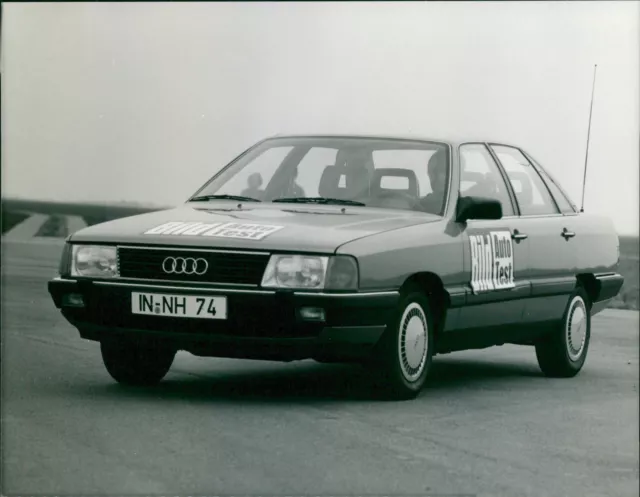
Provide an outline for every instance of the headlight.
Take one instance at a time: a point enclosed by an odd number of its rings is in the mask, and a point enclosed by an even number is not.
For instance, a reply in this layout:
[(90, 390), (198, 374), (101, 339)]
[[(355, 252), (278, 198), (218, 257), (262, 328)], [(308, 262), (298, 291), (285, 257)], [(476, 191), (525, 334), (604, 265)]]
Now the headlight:
[(347, 256), (324, 256), (284, 255), (272, 255), (266, 268), (262, 281), (262, 286), (270, 288), (307, 289), (324, 290), (357, 290), (358, 284), (358, 269), (354, 258)]
[(71, 276), (92, 277), (114, 277), (118, 276), (116, 247), (106, 246), (97, 246), (75, 245), (72, 248)]

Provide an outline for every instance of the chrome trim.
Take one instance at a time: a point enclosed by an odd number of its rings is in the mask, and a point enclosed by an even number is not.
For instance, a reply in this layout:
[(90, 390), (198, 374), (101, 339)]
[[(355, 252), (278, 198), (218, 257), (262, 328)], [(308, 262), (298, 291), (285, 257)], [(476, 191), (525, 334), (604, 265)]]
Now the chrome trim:
[(594, 274), (594, 277), (597, 279), (610, 277), (614, 276), (619, 276), (619, 274), (614, 272), (608, 272), (604, 273), (598, 273)]
[[(449, 182), (447, 190), (445, 206), (440, 217), (447, 218), (449, 214), (450, 203), (452, 192), (453, 181), (454, 167), (453, 148), (451, 143), (446, 143), (449, 153)], [(459, 158), (458, 163), (459, 165)]]
[[(189, 248), (184, 248), (176, 246), (160, 247), (156, 247), (128, 245), (116, 245), (118, 275), (116, 278), (135, 282), (139, 281), (141, 282), (182, 283), (193, 284), (193, 280), (178, 280), (156, 279), (125, 277), (120, 275), (120, 249), (147, 250), (174, 250), (203, 253), (239, 254), (248, 255), (257, 255), (269, 258), (271, 254), (268, 252), (246, 251), (211, 249)], [(226, 285), (237, 287), (252, 288), (256, 288), (258, 284), (240, 283), (223, 283)], [(220, 285), (220, 282), (198, 282), (198, 284), (209, 286)]]
[[(129, 283), (133, 285), (138, 284), (147, 284), (154, 285), (155, 282), (176, 284), (177, 283), (194, 284), (194, 280), (178, 280), (156, 279), (122, 277), (112, 278), (118, 280), (124, 284)], [(210, 282), (202, 281), (204, 282), (196, 282), (200, 285), (208, 287), (213, 287), (221, 285), (245, 288), (258, 288), (257, 284), (228, 283)], [(90, 280), (96, 282), (107, 281), (111, 281), (112, 279), (107, 280), (94, 279)]]
[[(577, 207), (571, 199), (568, 194), (560, 184), (551, 174), (548, 170), (544, 167), (529, 153), (522, 148), (521, 151), (533, 166), (537, 169), (542, 172), (541, 176), (545, 175), (558, 189), (571, 208), (572, 212), (562, 214), (569, 215), (576, 215), (580, 213)], [(548, 186), (547, 181), (543, 179), (543, 180)]]
[(549, 214), (529, 215), (523, 215), (519, 217), (521, 218), (545, 218), (554, 217), (561, 218), (566, 217), (561, 213), (556, 213), (554, 214)]
[[(518, 208), (518, 212), (521, 217), (546, 217), (556, 215), (563, 215), (562, 211), (559, 206), (557, 201), (550, 190), (545, 180), (527, 155), (525, 151), (518, 146), (497, 142), (489, 141), (491, 142), (486, 142), (487, 147), (506, 176), (508, 189), (512, 192)], [(498, 147), (515, 150), (519, 152), (529, 164), (542, 182), (554, 205), (558, 213), (553, 214), (541, 215), (532, 215), (522, 216), (522, 210), (512, 183), (511, 178), (502, 161), (498, 156), (498, 152), (494, 148)]]
[(229, 250), (221, 249), (211, 249), (189, 248), (185, 248), (177, 246), (158, 247), (123, 245), (116, 245), (116, 248), (144, 250), (174, 250), (187, 251), (200, 252), (234, 254), (256, 255), (271, 256), (270, 252), (246, 251), (242, 251), (230, 249)]
[[(125, 282), (99, 281), (93, 281), (93, 284), (100, 286), (131, 287), (145, 287), (151, 289), (174, 290), (200, 291), (218, 291), (222, 293), (249, 294), (273, 295), (277, 293), (277, 290), (240, 289), (222, 288), (209, 288), (169, 285), (157, 285), (149, 284), (145, 285), (141, 284)], [(397, 296), (399, 291), (384, 291), (341, 293), (307, 292), (303, 291), (294, 291), (293, 294), (297, 296), (330, 297), (362, 297), (385, 296)], [(55, 277), (55, 281), (71, 283), (76, 283), (78, 280)]]
[(165, 285), (143, 284), (119, 282), (99, 281), (94, 281), (93, 284), (100, 286), (131, 287), (135, 287), (139, 288), (143, 287), (150, 290), (154, 289), (165, 290), (182, 290), (202, 292), (203, 291), (217, 291), (221, 293), (244, 294), (263, 294), (268, 295), (275, 294), (275, 291), (265, 290), (240, 289), (220, 288), (206, 288), (200, 287), (178, 286)]
[(460, 186), (462, 177), (461, 162), (461, 148), (472, 145), (480, 146), (488, 153), (499, 173), (509, 194), (511, 207), (514, 212), (514, 216), (504, 216), (500, 219), (516, 217), (515, 212), (520, 213), (520, 209), (517, 198), (509, 177), (498, 158), (490, 147), (489, 142), (481, 141), (467, 141), (458, 144), (457, 148), (458, 158), (458, 184), (457, 188), (459, 197), (460, 195)]
[[(193, 257), (178, 257), (168, 256), (163, 260), (162, 267), (163, 271), (167, 274), (178, 274), (202, 276), (208, 271), (209, 267), (208, 261), (201, 257), (197, 258)], [(203, 270), (199, 271), (199, 266), (200, 262), (204, 263)], [(166, 263), (169, 261), (170, 265), (168, 269)], [(189, 261), (193, 262), (191, 266), (189, 266)], [(189, 267), (191, 267), (191, 271), (189, 271)], [(179, 261), (180, 261), (180, 265), (178, 266)]]
[[(545, 218), (554, 217), (560, 218), (573, 216), (577, 216), (580, 214), (576, 213), (571, 214), (571, 213), (564, 214), (560, 213), (561, 214), (554, 214), (532, 215), (524, 215), (520, 216), (516, 215), (510, 216), (504, 216), (497, 220), (496, 221), (504, 220), (517, 219)], [(471, 219), (467, 221), (487, 221), (485, 220), (473, 220)]]
[[(504, 216), (500, 218), (500, 220), (509, 219), (522, 219), (541, 218), (556, 217), (560, 218), (565, 217), (567, 216), (559, 212), (559, 214), (553, 214), (531, 215), (526, 215), (516, 216), (518, 215), (510, 216)], [(571, 214), (574, 215), (578, 215), (576, 214)]]
[[(539, 169), (527, 155), (525, 151), (519, 147), (517, 148), (522, 155), (529, 164), (540, 179), (545, 187), (552, 201), (556, 208), (559, 213), (564, 214), (561, 209), (557, 199), (552, 192), (550, 188), (548, 183)], [(547, 177), (550, 178), (547, 173)]]
[(307, 292), (303, 291), (293, 291), (294, 295), (299, 296), (327, 297), (361, 297), (384, 296), (395, 296), (400, 293), (397, 291), (362, 292), (344, 293)]

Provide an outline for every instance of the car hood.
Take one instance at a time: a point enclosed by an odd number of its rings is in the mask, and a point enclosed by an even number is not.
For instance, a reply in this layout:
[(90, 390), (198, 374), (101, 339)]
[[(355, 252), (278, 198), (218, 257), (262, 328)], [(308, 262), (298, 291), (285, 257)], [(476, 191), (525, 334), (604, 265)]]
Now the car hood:
[(228, 203), (220, 204), (211, 202), (206, 204), (187, 204), (173, 209), (154, 212), (119, 219), (85, 228), (73, 234), (71, 242), (159, 245), (177, 245), (187, 247), (252, 249), (257, 250), (278, 250), (312, 252), (333, 252), (341, 245), (353, 240), (390, 230), (436, 221), (441, 218), (425, 213), (399, 210), (334, 206), (322, 206), (270, 204), (251, 205), (245, 204), (240, 207)]

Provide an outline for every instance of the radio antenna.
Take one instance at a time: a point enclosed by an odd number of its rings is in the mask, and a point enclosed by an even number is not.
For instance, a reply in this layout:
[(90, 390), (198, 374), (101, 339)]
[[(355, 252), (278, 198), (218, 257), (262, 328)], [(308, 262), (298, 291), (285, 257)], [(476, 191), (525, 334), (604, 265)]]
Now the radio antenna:
[(591, 100), (589, 116), (588, 133), (587, 138), (585, 159), (584, 172), (582, 194), (582, 200), (580, 212), (584, 212), (584, 201), (586, 186), (586, 181), (587, 165), (589, 149), (590, 134), (592, 114), (596, 78), (597, 64), (594, 64), (594, 74), (593, 79)]

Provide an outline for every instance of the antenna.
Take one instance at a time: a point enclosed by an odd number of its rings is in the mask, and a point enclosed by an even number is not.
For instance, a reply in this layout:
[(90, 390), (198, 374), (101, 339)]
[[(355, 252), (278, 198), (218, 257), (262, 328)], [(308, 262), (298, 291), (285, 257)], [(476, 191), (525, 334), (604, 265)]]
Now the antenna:
[(590, 105), (589, 120), (587, 140), (586, 148), (585, 161), (583, 182), (582, 195), (582, 200), (580, 212), (584, 212), (584, 199), (586, 187), (586, 180), (587, 166), (589, 147), (590, 135), (592, 112), (593, 104), (596, 78), (597, 64), (594, 64), (594, 72), (592, 88), (591, 104)]

